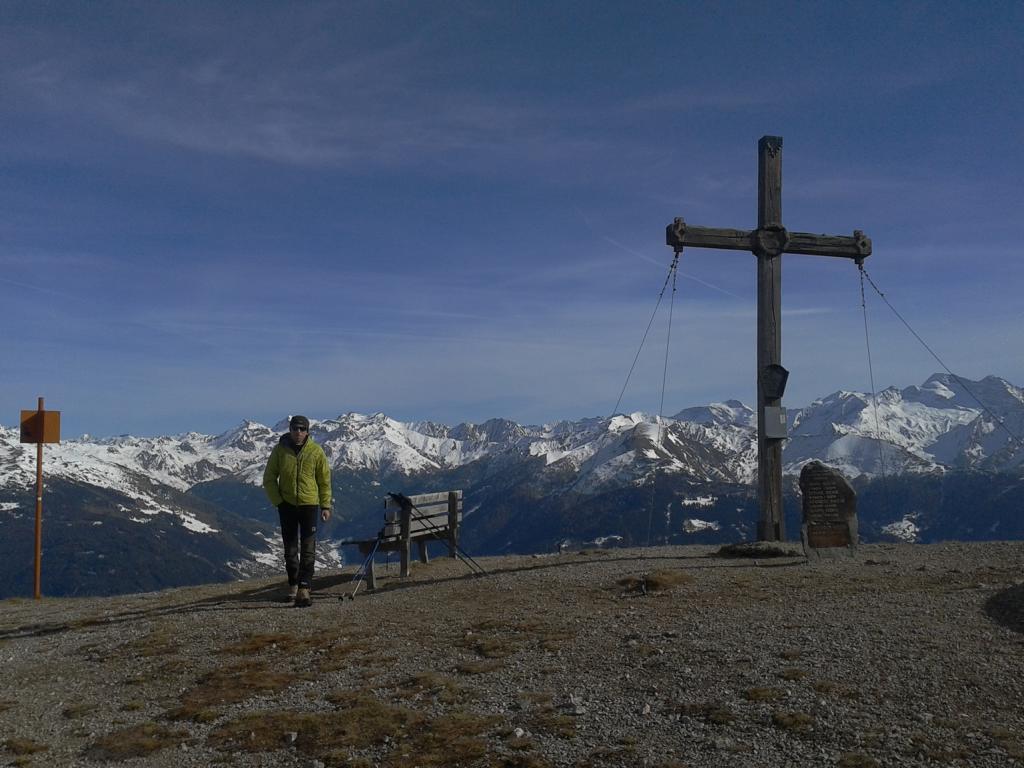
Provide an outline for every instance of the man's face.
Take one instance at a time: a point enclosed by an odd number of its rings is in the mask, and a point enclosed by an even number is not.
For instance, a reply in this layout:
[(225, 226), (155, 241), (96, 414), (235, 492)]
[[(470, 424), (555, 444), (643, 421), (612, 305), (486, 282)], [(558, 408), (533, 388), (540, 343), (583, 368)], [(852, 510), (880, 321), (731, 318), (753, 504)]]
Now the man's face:
[(290, 434), (293, 441), (296, 445), (303, 445), (308, 436), (308, 429), (300, 426), (290, 426)]

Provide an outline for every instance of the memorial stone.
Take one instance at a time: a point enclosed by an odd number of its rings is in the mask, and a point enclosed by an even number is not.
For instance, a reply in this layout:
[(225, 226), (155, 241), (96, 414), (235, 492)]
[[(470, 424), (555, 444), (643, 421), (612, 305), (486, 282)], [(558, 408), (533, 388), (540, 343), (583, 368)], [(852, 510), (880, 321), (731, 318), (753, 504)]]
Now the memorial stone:
[(802, 528), (802, 539), (805, 555), (811, 559), (837, 554), (853, 554), (858, 543), (858, 521), (856, 507), (856, 493), (840, 472), (817, 461), (810, 461), (803, 468), (798, 481), (802, 496), (803, 523)]

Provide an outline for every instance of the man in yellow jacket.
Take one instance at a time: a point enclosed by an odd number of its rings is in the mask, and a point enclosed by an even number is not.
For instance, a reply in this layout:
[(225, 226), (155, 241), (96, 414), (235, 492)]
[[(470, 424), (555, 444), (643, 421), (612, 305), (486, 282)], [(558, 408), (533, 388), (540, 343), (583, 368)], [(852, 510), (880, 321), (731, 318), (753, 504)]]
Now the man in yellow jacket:
[(311, 605), (311, 588), (314, 571), (317, 515), (325, 522), (330, 518), (332, 493), (329, 464), (323, 449), (309, 437), (309, 418), (297, 414), (290, 419), (288, 433), (281, 436), (268, 461), (263, 478), (263, 486), (270, 501), (279, 512), (290, 598), (296, 607), (307, 607)]

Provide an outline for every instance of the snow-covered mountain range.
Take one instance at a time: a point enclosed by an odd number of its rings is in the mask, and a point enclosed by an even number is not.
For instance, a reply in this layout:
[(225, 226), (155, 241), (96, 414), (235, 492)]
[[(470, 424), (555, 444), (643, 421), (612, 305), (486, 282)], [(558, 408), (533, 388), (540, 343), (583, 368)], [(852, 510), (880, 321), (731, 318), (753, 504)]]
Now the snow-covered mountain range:
[[(654, 473), (696, 486), (703, 484), (749, 485), (755, 481), (757, 440), (755, 414), (747, 405), (734, 400), (685, 409), (663, 420), (642, 413), (529, 426), (502, 419), (451, 426), (430, 422), (400, 422), (382, 414), (352, 414), (312, 421), (312, 437), (324, 447), (334, 469), (336, 492), (363, 500), (404, 483), (413, 489), (444, 478), (467, 488), (467, 511), (472, 513), (472, 486), (518, 490), (529, 485), (534, 498), (571, 494), (575, 502), (649, 484)], [(256, 565), (278, 563), (275, 516), (259, 490), (265, 460), (288, 423), (284, 420), (271, 427), (248, 420), (215, 437), (198, 433), (158, 437), (78, 438), (47, 447), (43, 469), (49, 485), (91, 490), (103, 496), (90, 507), (139, 526), (158, 519), (190, 536), (237, 535), (238, 522), (228, 524), (223, 510), (262, 521), (233, 551), (244, 552), (232, 567), (239, 573), (252, 572)], [(784, 448), (785, 473), (795, 476), (806, 461), (817, 458), (842, 470), (848, 477), (943, 473), (951, 469), (1021, 473), (1024, 448), (1012, 435), (1024, 435), (1024, 390), (994, 375), (975, 382), (937, 373), (920, 386), (886, 389), (873, 398), (866, 393), (839, 391), (790, 413), (790, 436)], [(35, 447), (20, 444), (18, 429), (0, 427), (0, 521), (30, 517), (35, 473)], [(328, 547), (324, 556), (334, 561), (339, 555)]]
[[(699, 480), (753, 483), (756, 468), (756, 419), (752, 409), (735, 400), (683, 410), (661, 421), (643, 412), (528, 427), (502, 418), (452, 427), (431, 422), (399, 422), (383, 414), (365, 415), (352, 413), (312, 422), (312, 437), (323, 446), (335, 470), (363, 470), (381, 475), (422, 473), (454, 469), (486, 458), (516, 460), (533, 456), (572, 473), (575, 493), (636, 479), (656, 463), (660, 472), (682, 474)], [(1024, 434), (1024, 390), (994, 376), (965, 383), (1010, 430), (1003, 429), (947, 374), (936, 374), (920, 386), (885, 389), (874, 399), (867, 393), (838, 391), (790, 414), (790, 437), (784, 449), (785, 473), (797, 474), (805, 462), (815, 458), (839, 468), (849, 476), (941, 471), (945, 469), (1015, 470), (1024, 463), (1024, 450), (1009, 434)], [(116, 490), (146, 503), (146, 514), (170, 513), (150, 490), (163, 485), (184, 492), (199, 483), (232, 476), (258, 486), (266, 459), (286, 425), (286, 419), (272, 428), (249, 420), (216, 437), (195, 433), (164, 437), (78, 438), (47, 448), (43, 470), (48, 478), (58, 477)], [(19, 444), (19, 430), (0, 426), (0, 487), (25, 487), (34, 481), (35, 448)], [(182, 521), (200, 531), (206, 525), (184, 514)]]

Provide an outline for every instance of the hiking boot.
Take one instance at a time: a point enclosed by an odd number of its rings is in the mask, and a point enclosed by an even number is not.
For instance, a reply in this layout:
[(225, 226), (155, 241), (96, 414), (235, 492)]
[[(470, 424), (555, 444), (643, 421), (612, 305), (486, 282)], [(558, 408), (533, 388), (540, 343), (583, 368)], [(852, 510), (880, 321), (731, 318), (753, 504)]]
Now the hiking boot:
[(294, 607), (308, 607), (312, 604), (310, 592), (310, 589), (305, 587), (298, 588), (294, 602)]
[(288, 591), (286, 601), (289, 602), (294, 602), (296, 598), (298, 587), (297, 585), (288, 585)]

